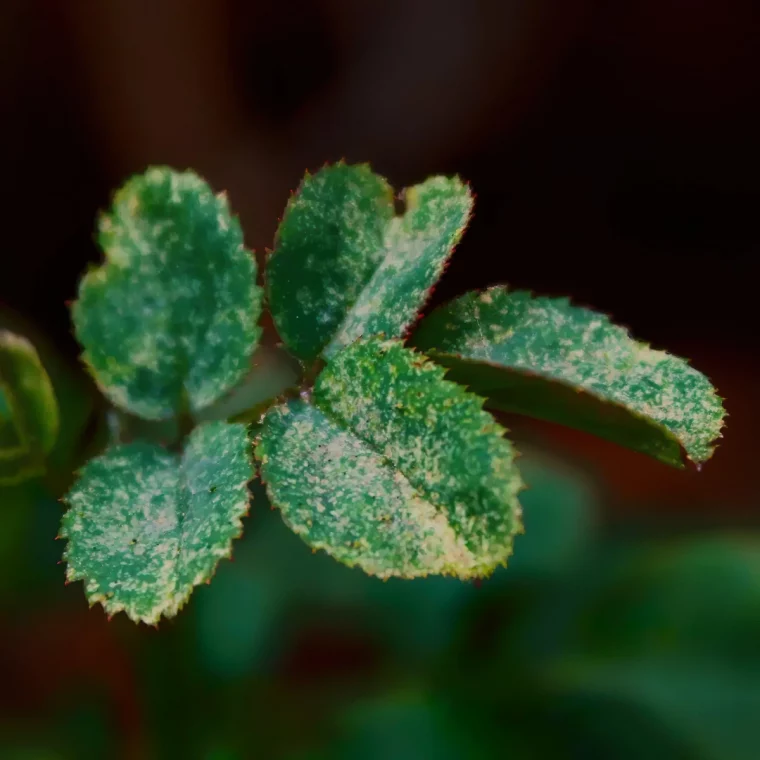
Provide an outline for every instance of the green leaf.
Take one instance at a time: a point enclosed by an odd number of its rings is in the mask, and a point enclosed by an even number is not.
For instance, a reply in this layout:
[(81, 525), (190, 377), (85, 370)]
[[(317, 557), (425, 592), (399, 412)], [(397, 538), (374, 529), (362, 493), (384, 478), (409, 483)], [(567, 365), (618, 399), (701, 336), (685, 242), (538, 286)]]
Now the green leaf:
[(8, 484), (41, 474), (44, 470), (45, 458), (55, 444), (59, 427), (59, 415), (57, 402), (52, 385), (35, 349), (29, 341), (8, 331), (0, 331), (0, 483)]
[[(33, 325), (12, 312), (0, 309), (0, 333), (4, 330), (23, 335), (33, 344), (53, 388), (58, 408), (59, 423), (55, 444), (45, 458), (45, 482), (50, 492), (58, 494), (63, 493), (71, 484), (73, 471), (89, 458), (88, 453), (102, 450), (105, 417), (102, 413), (101, 397), (77, 360), (61, 354), (61, 347), (53, 342)], [(13, 435), (13, 445), (19, 443), (14, 430)], [(0, 439), (0, 449), (4, 445)]]
[(86, 464), (77, 483), (63, 501), (70, 507), (63, 517), (61, 535), (69, 540), (65, 554), (68, 581), (83, 579), (90, 603), (100, 602), (110, 615), (122, 610), (136, 622), (156, 623), (161, 615), (173, 617), (188, 599), (194, 586), (211, 578), (220, 558), (231, 556), (231, 543), (242, 531), (241, 518), (247, 513), (249, 500), (247, 486), (252, 474), (250, 447), (245, 426), (214, 422), (196, 428), (188, 438), (185, 450), (180, 456), (148, 443), (133, 443), (116, 447)]
[(577, 645), (586, 652), (628, 658), (643, 656), (675, 657), (686, 656), (700, 660), (717, 657), (724, 663), (740, 668), (751, 665), (760, 671), (760, 534), (745, 531), (737, 534), (715, 534), (657, 545), (641, 550), (604, 572), (605, 585), (586, 609), (576, 615)]
[(591, 481), (578, 471), (543, 451), (532, 451), (521, 447), (520, 471), (527, 488), (521, 498), (524, 514), (525, 533), (517, 541), (515, 555), (510, 561), (509, 571), (502, 576), (504, 583), (513, 584), (518, 579), (551, 579), (569, 575), (588, 555), (595, 531), (595, 490)]
[(339, 353), (318, 377), (311, 400), (299, 399), (273, 409), (267, 415), (256, 451), (272, 503), (279, 507), (287, 524), (315, 549), (324, 549), (336, 559), (383, 578), (449, 574), (465, 578), (486, 575), (511, 555), (513, 535), (520, 530), (520, 508), (516, 497), (521, 484), (511, 444), (503, 437), (504, 430), (482, 408), (482, 400), (443, 378), (443, 370), (397, 342), (374, 339), (356, 342)]
[(554, 689), (596, 696), (604, 704), (619, 702), (645, 711), (696, 757), (706, 760), (755, 760), (760, 736), (757, 719), (760, 712), (759, 671), (755, 668), (733, 668), (702, 661), (682, 661), (671, 658), (642, 657), (616, 660), (572, 659), (555, 665), (549, 672)]
[(401, 336), (420, 310), (466, 226), (473, 206), (469, 188), (457, 178), (434, 177), (405, 191), (406, 213), (395, 217), (393, 191), (385, 179), (373, 173), (367, 165), (350, 166), (340, 163), (307, 176), (287, 206), (267, 268), (269, 300), (277, 329), (288, 347), (303, 360), (313, 360), (321, 354), (327, 359), (357, 338), (382, 333), (389, 338)]
[(0, 385), (0, 450), (8, 448), (18, 445), (18, 438), (12, 423), (12, 415), (10, 405)]
[(475, 392), (485, 396), (493, 408), (529, 415), (582, 429), (647, 454), (675, 467), (683, 467), (682, 452), (698, 465), (711, 457), (723, 423), (724, 409), (708, 379), (683, 360), (634, 340), (624, 328), (612, 324), (605, 315), (570, 305), (567, 299), (552, 299), (497, 287), (479, 293), (471, 292), (435, 310), (422, 324), (412, 343), (450, 370), (449, 378), (466, 384)]
[(462, 716), (446, 699), (431, 693), (407, 689), (403, 691), (394, 690), (377, 697), (359, 699), (344, 711), (338, 722), (338, 737), (331, 743), (329, 757), (335, 760), (389, 760), (459, 760), (463, 758), (478, 760), (495, 756), (482, 746), (487, 739), (475, 733)]
[[(599, 566), (592, 570), (601, 589), (572, 615), (573, 637), (546, 672), (550, 685), (570, 694), (589, 694), (602, 704), (618, 703), (647, 713), (684, 745), (693, 748), (696, 757), (723, 760), (756, 757), (760, 732), (757, 719), (760, 710), (760, 535), (747, 531), (733, 534), (714, 534), (645, 547), (600, 572)], [(550, 624), (557, 626), (556, 609)]]
[(133, 177), (116, 193), (111, 211), (100, 219), (99, 242), (107, 260), (102, 267), (90, 271), (83, 279), (72, 311), (77, 336), (84, 348), (83, 357), (104, 393), (114, 404), (146, 419), (160, 419), (177, 414), (187, 404), (193, 412), (211, 404), (244, 377), (261, 332), (257, 324), (261, 308), (261, 290), (256, 284), (256, 261), (245, 247), (238, 219), (230, 214), (225, 194), (215, 195), (209, 186), (192, 172), (180, 173), (164, 167), (149, 169), (145, 174)]

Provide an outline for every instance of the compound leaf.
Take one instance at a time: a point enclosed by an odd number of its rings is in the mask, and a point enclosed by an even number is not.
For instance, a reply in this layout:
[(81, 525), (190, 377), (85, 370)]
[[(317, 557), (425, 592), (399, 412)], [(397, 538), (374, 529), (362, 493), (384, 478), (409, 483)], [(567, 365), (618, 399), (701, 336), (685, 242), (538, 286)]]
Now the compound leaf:
[(412, 342), (449, 370), (448, 378), (468, 385), (474, 392), (487, 397), (491, 407), (550, 420), (591, 432), (677, 467), (683, 467), (682, 453), (698, 465), (711, 457), (723, 423), (724, 412), (721, 400), (706, 377), (683, 360), (634, 340), (624, 328), (614, 325), (605, 315), (570, 305), (567, 299), (538, 298), (527, 292), (497, 287), (479, 293), (471, 292), (443, 306), (424, 319)]
[(287, 205), (267, 267), (269, 300), (277, 329), (288, 347), (301, 359), (329, 358), (357, 338), (382, 333), (389, 338), (401, 336), (417, 314), (467, 225), (472, 207), (472, 197), (468, 187), (457, 178), (434, 177), (405, 191), (406, 213), (395, 217), (393, 191), (385, 179), (373, 173), (368, 166), (338, 163), (306, 177)]
[(157, 166), (129, 180), (115, 195), (111, 211), (100, 219), (99, 242), (107, 258), (104, 265), (87, 273), (81, 282), (78, 300), (72, 308), (77, 337), (84, 348), (84, 359), (104, 393), (116, 405), (146, 419), (162, 419), (176, 414), (187, 404), (193, 412), (212, 403), (244, 377), (261, 332), (257, 325), (263, 295), (256, 283), (256, 263), (250, 252), (245, 249), (239, 221), (231, 214), (224, 194), (215, 195), (209, 186), (195, 174)]
[(256, 451), (272, 503), (280, 509), (287, 524), (315, 549), (324, 549), (336, 559), (380, 577), (448, 574), (466, 578), (488, 574), (511, 554), (514, 534), (520, 530), (520, 507), (516, 497), (521, 484), (511, 444), (503, 436), (504, 431), (482, 407), (482, 400), (443, 378), (443, 370), (395, 341), (373, 339), (357, 342), (339, 352), (318, 377), (311, 400), (297, 399), (268, 412)]
[(247, 513), (249, 499), (247, 485), (252, 476), (251, 450), (245, 426), (215, 422), (197, 427), (188, 437), (183, 454), (175, 454), (152, 444), (137, 442), (112, 448), (85, 466), (79, 479), (64, 500), (69, 508), (62, 520), (61, 536), (69, 539), (65, 555), (68, 581), (83, 580), (90, 603), (100, 602), (110, 615), (122, 610), (136, 622), (156, 623), (161, 616), (174, 616), (191, 595), (194, 586), (210, 579), (221, 557), (230, 557), (232, 540), (242, 533), (241, 518)]
[(8, 331), (0, 331), (0, 483), (9, 484), (44, 473), (45, 458), (56, 442), (59, 426), (59, 413), (58, 406), (50, 379), (40, 360), (36, 350), (28, 340)]

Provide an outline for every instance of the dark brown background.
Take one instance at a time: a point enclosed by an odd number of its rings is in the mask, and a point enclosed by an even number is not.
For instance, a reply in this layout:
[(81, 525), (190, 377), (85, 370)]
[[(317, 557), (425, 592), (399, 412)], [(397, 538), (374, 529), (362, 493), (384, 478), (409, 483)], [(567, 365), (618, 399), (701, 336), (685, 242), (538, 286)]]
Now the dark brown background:
[(726, 444), (701, 478), (685, 476), (575, 436), (613, 480), (647, 496), (667, 491), (688, 509), (724, 501), (727, 509), (752, 509), (756, 493), (748, 478), (756, 451), (757, 287), (751, 266), (759, 248), (760, 60), (758, 5), (750, 0), (617, 0), (362, 0), (87, 2), (4, 0), (0, 11), (3, 257), (0, 302), (30, 316), (73, 350), (64, 302), (73, 296), (81, 269), (98, 255), (91, 238), (95, 213), (127, 175), (155, 162), (194, 168), (228, 193), (242, 217), (249, 243), (260, 251), (271, 242), (278, 215), (304, 170), (331, 160), (369, 161), (398, 187), (437, 172), (458, 172), (471, 181), (478, 195), (476, 218), (436, 295), (436, 302), (466, 289), (498, 282), (571, 296), (610, 313), (652, 343), (688, 355), (715, 380), (732, 413)]
[[(572, 297), (610, 313), (652, 344), (688, 356), (715, 381), (731, 412), (725, 442), (703, 472), (679, 472), (578, 433), (514, 420), (515, 437), (555, 446), (601, 484), (603, 519), (629, 533), (685, 535), (705, 528), (749, 529), (757, 520), (758, 344), (760, 296), (753, 266), (760, 243), (760, 5), (749, 0), (94, 0), (0, 0), (0, 309), (19, 311), (75, 358), (66, 301), (74, 297), (81, 270), (100, 257), (91, 239), (95, 215), (126, 176), (152, 163), (194, 168), (229, 195), (259, 256), (271, 242), (279, 213), (304, 172), (332, 160), (369, 161), (398, 188), (434, 173), (460, 173), (477, 192), (476, 217), (434, 297), (435, 303), (471, 288), (499, 282)], [(65, 736), (77, 747), (117, 746), (125, 757), (145, 758), (150, 747), (172, 746), (183, 758), (194, 757), (203, 721), (222, 734), (251, 729), (245, 748), (320, 734), (336, 693), (347, 699), (416, 677), (413, 663), (388, 655), (374, 618), (364, 620), (354, 599), (304, 591), (275, 630), (275, 652), (228, 682), (218, 701), (207, 694), (221, 682), (198, 670), (195, 617), (222, 598), (221, 648), (234, 645), (236, 613), (260, 619), (258, 599), (247, 600), (247, 583), (287, 571), (300, 546), (293, 540), (279, 564), (263, 562), (235, 586), (219, 584), (158, 633), (86, 609), (80, 584), (63, 590), (59, 545), (51, 546), (60, 504), (38, 506), (35, 526), (14, 549), (0, 611), (0, 732), (15, 731), (32, 747), (39, 737)], [(500, 726), (516, 662), (499, 671), (495, 640), (522, 620), (518, 564), (514, 582), (492, 585), (461, 615), (457, 606), (437, 631), (455, 631), (466, 654), (432, 667), (431, 683), (470, 684), (471, 668), (492, 674), (493, 726)], [(548, 716), (527, 706), (525, 725), (540, 746)], [(259, 513), (250, 518), (253, 555), (243, 552), (236, 569), (258, 553)], [(428, 603), (433, 583), (411, 598), (414, 607)], [(572, 578), (556, 592), (563, 599), (576, 591)], [(656, 607), (647, 624), (658, 637), (660, 623)], [(570, 757), (598, 756), (581, 744)], [(426, 640), (415, 655), (422, 661), (433, 648)], [(536, 656), (513, 655), (527, 669)], [(559, 625), (547, 617), (547, 641)], [(350, 576), (335, 574), (336, 589)]]

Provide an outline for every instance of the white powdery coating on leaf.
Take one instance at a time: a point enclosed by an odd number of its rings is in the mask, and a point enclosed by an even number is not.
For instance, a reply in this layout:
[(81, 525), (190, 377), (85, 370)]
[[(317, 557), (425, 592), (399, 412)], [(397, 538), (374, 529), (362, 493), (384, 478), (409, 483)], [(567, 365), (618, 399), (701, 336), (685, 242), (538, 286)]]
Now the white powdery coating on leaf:
[(154, 168), (130, 180), (115, 196), (112, 211), (101, 219), (99, 240), (107, 263), (84, 276), (73, 312), (77, 335), (85, 350), (83, 356), (105, 394), (116, 404), (148, 419), (159, 419), (177, 413), (186, 395), (193, 410), (212, 403), (243, 376), (260, 333), (257, 323), (262, 297), (256, 282), (255, 260), (244, 247), (239, 222), (231, 216), (225, 195), (215, 195), (205, 182), (191, 172), (180, 173), (164, 168)]
[(388, 220), (393, 217), (393, 191), (384, 178), (374, 175), (367, 165), (348, 166), (341, 162), (324, 168), (312, 176), (307, 174), (298, 190), (289, 201), (278, 230), (274, 249), (267, 263), (267, 281), (272, 315), (280, 335), (287, 346), (299, 357), (314, 359), (329, 341), (383, 256), (383, 232)]
[[(384, 255), (379, 265), (344, 318), (339, 329), (325, 350), (324, 355), (329, 358), (342, 348), (362, 337), (369, 337), (380, 333), (390, 338), (401, 336), (424, 304), (430, 290), (440, 277), (445, 265), (467, 224), (472, 210), (472, 198), (466, 186), (457, 178), (433, 177), (420, 186), (406, 190), (409, 207), (404, 215), (390, 220), (385, 235)], [(424, 206), (416, 209), (417, 198), (421, 195), (424, 199)], [(423, 217), (424, 223), (420, 226), (419, 217)]]
[(252, 475), (250, 448), (244, 426), (212, 423), (195, 428), (181, 457), (149, 444), (139, 443), (117, 447), (87, 464), (71, 492), (64, 499), (69, 508), (62, 520), (61, 536), (69, 539), (65, 555), (68, 580), (83, 580), (90, 603), (101, 602), (110, 615), (123, 610), (132, 620), (155, 624), (161, 616), (174, 616), (189, 597), (194, 586), (210, 578), (220, 558), (230, 555), (232, 539), (241, 534), (241, 519), (248, 509), (247, 483)]
[(286, 523), (315, 549), (322, 549), (347, 565), (357, 565), (366, 572), (384, 578), (395, 576), (410, 577), (447, 573), (463, 575), (477, 572), (478, 561), (448, 524), (443, 513), (420, 496), (404, 476), (353, 434), (343, 430), (317, 409), (299, 401), (272, 411), (269, 415), (287, 418), (280, 436), (269, 438), (259, 452), (264, 459), (263, 476), (275, 503), (279, 505)]
[(706, 377), (683, 360), (634, 340), (627, 330), (614, 324), (604, 315), (570, 305), (568, 300), (534, 297), (529, 293), (498, 287), (479, 293), (470, 293), (442, 307), (425, 320), (415, 341), (424, 349), (430, 349), (495, 366), (521, 370), (583, 390), (605, 401), (620, 405), (635, 415), (652, 420), (677, 437), (687, 454), (696, 462), (706, 460), (713, 451), (713, 442), (719, 437), (724, 414), (720, 399)]
[(298, 402), (281, 407), (268, 414), (256, 452), (273, 503), (281, 509), (286, 520), (312, 547), (324, 549), (347, 564), (357, 564), (374, 575), (412, 577), (430, 573), (451, 574), (464, 578), (486, 575), (511, 555), (513, 537), (520, 529), (521, 510), (516, 496), (522, 485), (514, 461), (513, 449), (492, 417), (481, 408), (483, 401), (443, 378), (443, 370), (394, 341), (373, 340), (358, 342), (338, 353), (317, 380), (310, 404)]
[(296, 194), (289, 201), (267, 269), (270, 305), (279, 333), (291, 350), (303, 359), (315, 359), (320, 353), (327, 359), (359, 337), (382, 333), (388, 337), (401, 336), (423, 305), (468, 222), (473, 202), (468, 188), (457, 178), (435, 177), (406, 191), (407, 209), (402, 216), (394, 217), (391, 186), (366, 166), (348, 166), (341, 163), (325, 168), (312, 177), (307, 176)]

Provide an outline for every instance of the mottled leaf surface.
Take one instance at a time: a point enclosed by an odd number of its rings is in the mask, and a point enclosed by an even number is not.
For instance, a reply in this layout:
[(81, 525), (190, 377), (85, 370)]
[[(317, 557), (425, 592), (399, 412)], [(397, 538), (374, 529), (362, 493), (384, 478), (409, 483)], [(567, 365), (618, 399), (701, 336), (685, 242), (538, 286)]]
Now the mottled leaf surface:
[(50, 379), (35, 349), (27, 339), (7, 331), (0, 331), (0, 483), (11, 483), (41, 474), (44, 470), (45, 458), (55, 444), (59, 427), (59, 414), (57, 402)]
[(318, 377), (311, 400), (299, 399), (273, 409), (267, 416), (256, 451), (272, 503), (279, 507), (287, 524), (314, 548), (325, 550), (338, 560), (380, 577), (449, 574), (465, 578), (488, 574), (511, 554), (513, 536), (520, 528), (520, 509), (516, 494), (522, 485), (514, 463), (514, 452), (502, 429), (482, 407), (482, 400), (443, 378), (443, 370), (395, 341), (375, 339), (357, 342), (339, 352)]
[(116, 193), (111, 211), (100, 219), (99, 243), (105, 255), (105, 264), (84, 276), (72, 312), (77, 336), (84, 348), (83, 357), (104, 393), (119, 407), (151, 420), (172, 416), (187, 404), (193, 412), (212, 403), (244, 377), (260, 334), (257, 323), (261, 308), (261, 290), (256, 284), (256, 263), (245, 247), (238, 219), (231, 214), (224, 194), (215, 195), (209, 186), (192, 172), (177, 172), (167, 168), (153, 168), (131, 179)]
[(470, 191), (458, 178), (435, 177), (405, 191), (406, 213), (395, 216), (393, 190), (385, 179), (373, 173), (368, 166), (338, 163), (306, 177), (287, 205), (267, 267), (269, 300), (277, 329), (288, 347), (303, 360), (312, 360), (321, 354), (328, 358), (359, 337), (383, 333), (387, 338), (401, 336), (421, 308), (467, 224), (473, 206)]
[(710, 458), (723, 423), (724, 411), (719, 397), (706, 377), (683, 360), (633, 340), (626, 329), (612, 324), (605, 315), (570, 305), (567, 299), (552, 299), (497, 287), (479, 293), (471, 292), (435, 310), (422, 323), (412, 342), (450, 370), (448, 378), (467, 384), (473, 391), (487, 397), (492, 407), (546, 419), (586, 430), (676, 466), (682, 466), (682, 452), (697, 464)]
[(115, 447), (86, 465), (79, 479), (65, 499), (68, 509), (62, 520), (61, 536), (69, 539), (65, 555), (68, 580), (84, 580), (86, 593), (91, 604), (100, 602), (110, 615), (123, 610), (132, 620), (155, 624), (161, 616), (174, 616), (190, 596), (194, 586), (210, 579), (221, 557), (230, 557), (232, 540), (242, 533), (241, 518), (248, 512), (248, 481), (253, 477), (250, 446), (245, 426), (215, 422), (197, 427), (188, 438), (183, 454), (176, 454), (151, 444), (138, 442)]

